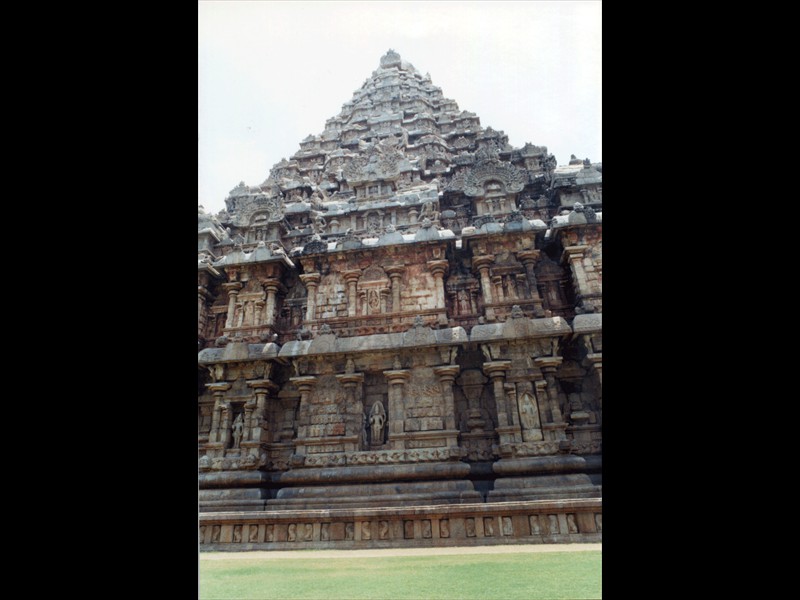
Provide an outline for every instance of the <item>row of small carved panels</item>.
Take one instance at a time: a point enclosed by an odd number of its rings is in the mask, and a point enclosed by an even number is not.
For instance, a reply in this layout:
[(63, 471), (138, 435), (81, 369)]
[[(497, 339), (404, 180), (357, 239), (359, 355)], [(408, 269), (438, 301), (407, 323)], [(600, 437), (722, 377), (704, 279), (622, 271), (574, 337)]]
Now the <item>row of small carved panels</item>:
[(305, 457), (305, 466), (313, 466), (317, 467), (328, 466), (385, 464), (405, 463), (409, 462), (414, 463), (430, 461), (439, 461), (453, 459), (461, 459), (466, 451), (460, 448), (435, 448), (347, 453), (338, 453), (309, 455)]
[(506, 444), (500, 445), (497, 449), (500, 455), (517, 457), (544, 456), (557, 454), (560, 452), (562, 444), (569, 444), (568, 449), (564, 449), (571, 454), (599, 454), (602, 450), (602, 440), (591, 440), (587, 441), (579, 440), (568, 440), (564, 441), (552, 440), (547, 441)]
[(220, 470), (253, 470), (265, 466), (267, 463), (266, 455), (262, 453), (259, 457), (251, 454), (243, 457), (225, 457), (227, 458), (218, 457), (211, 459), (207, 456), (204, 456), (199, 459), (199, 471)]
[[(470, 460), (490, 460), (499, 455), (510, 455), (514, 457), (543, 456), (559, 454), (560, 441), (544, 441), (540, 442), (505, 444), (495, 448), (486, 442), (475, 444), (466, 442), (464, 448), (428, 448), (347, 453), (343, 452), (311, 454), (305, 456), (303, 465), (316, 467), (356, 465), (411, 463), (427, 462), (466, 458)], [(200, 459), (200, 471), (217, 470), (255, 469), (267, 465), (266, 456), (257, 457), (249, 455), (242, 458), (216, 458), (208, 460)], [(599, 454), (602, 450), (602, 440), (581, 441), (570, 440), (569, 453), (578, 455), (587, 454)], [(276, 458), (271, 464), (274, 469), (289, 469), (289, 458)]]
[(337, 541), (450, 538), (461, 539), (466, 538), (544, 536), (602, 532), (602, 513), (569, 513), (504, 516), (403, 520), (394, 520), (271, 524), (199, 525), (200, 543), (257, 543)]

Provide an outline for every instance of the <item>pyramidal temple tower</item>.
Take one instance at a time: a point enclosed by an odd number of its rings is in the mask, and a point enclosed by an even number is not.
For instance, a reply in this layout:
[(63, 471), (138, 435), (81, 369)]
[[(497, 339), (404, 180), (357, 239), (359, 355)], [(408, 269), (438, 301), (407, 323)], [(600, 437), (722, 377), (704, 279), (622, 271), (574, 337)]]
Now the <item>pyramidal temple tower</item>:
[(562, 167), (544, 146), (511, 147), (503, 131), (482, 127), (478, 116), (465, 110), (391, 49), (373, 73), (317, 135), (309, 135), (294, 154), (274, 165), (263, 184), (233, 188), (220, 214), (198, 213), (198, 446), (200, 548), (204, 550), (338, 548), (600, 541), (602, 534), (601, 472), (602, 438), (602, 164), (573, 158)]

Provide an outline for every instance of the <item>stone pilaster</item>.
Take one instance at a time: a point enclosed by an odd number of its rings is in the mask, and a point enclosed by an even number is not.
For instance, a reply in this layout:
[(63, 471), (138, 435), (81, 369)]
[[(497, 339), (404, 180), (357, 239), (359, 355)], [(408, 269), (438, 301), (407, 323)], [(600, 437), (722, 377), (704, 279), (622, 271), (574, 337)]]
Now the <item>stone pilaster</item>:
[(494, 287), (494, 291), (497, 302), (501, 302), (505, 300), (503, 289), (502, 277), (498, 275), (491, 278), (491, 281)]
[(348, 316), (352, 317), (357, 315), (357, 290), (356, 288), (357, 282), (361, 275), (361, 270), (359, 269), (354, 270), (344, 271), (342, 274), (347, 285), (348, 293), (347, 298)]
[(269, 425), (267, 421), (267, 395), (278, 390), (279, 386), (271, 381), (262, 379), (260, 380), (252, 380), (247, 382), (248, 386), (254, 389), (255, 395), (255, 405), (250, 415), (250, 419), (246, 420), (246, 426), (249, 434), (242, 438), (254, 442), (269, 442)]
[(460, 372), (461, 367), (457, 365), (447, 365), (432, 368), (434, 372), (439, 378), (444, 402), (445, 418), (445, 430), (456, 430), (454, 399), (452, 386), (455, 379)]
[(434, 278), (435, 283), (434, 285), (435, 289), (436, 309), (445, 309), (445, 299), (443, 277), (448, 268), (449, 264), (447, 260), (434, 260), (432, 261), (428, 261), (427, 264)]
[[(356, 431), (346, 431), (344, 435), (358, 435), (361, 441), (365, 433), (363, 430), (363, 419), (364, 411), (363, 402), (357, 398), (356, 391), (359, 386), (363, 384), (364, 378), (364, 373), (347, 373), (334, 375), (345, 390), (347, 401), (347, 412), (356, 417), (358, 430)], [(346, 446), (346, 450), (358, 450), (361, 448), (355, 447), (350, 448)]]
[(404, 441), (396, 439), (404, 433), (405, 410), (403, 399), (403, 389), (411, 374), (411, 370), (391, 370), (383, 372), (387, 379), (389, 384), (388, 397), (388, 443), (391, 449), (404, 449)]
[[(472, 257), (472, 263), (474, 268), (478, 269), (479, 273), (482, 291), (485, 305), (491, 305), (494, 301), (494, 296), (492, 292), (492, 285), (489, 274), (490, 265), (494, 263), (494, 256), (486, 255)], [(491, 321), (495, 319), (494, 308), (487, 306), (485, 311), (487, 319)]]
[(544, 317), (544, 311), (542, 305), (542, 300), (538, 288), (538, 284), (535, 273), (535, 267), (541, 256), (541, 250), (530, 249), (519, 251), (517, 255), (518, 260), (522, 263), (525, 269), (531, 298), (535, 304), (534, 313), (534, 317)]
[(219, 444), (221, 441), (221, 433), (220, 429), (221, 423), (221, 416), (222, 408), (225, 403), (224, 398), (225, 393), (232, 385), (226, 382), (219, 382), (206, 384), (206, 387), (211, 391), (215, 401), (212, 417), (211, 429), (209, 433), (209, 444)]
[(602, 388), (602, 353), (589, 353), (586, 358), (597, 373), (599, 382)]
[(308, 292), (307, 297), (307, 304), (305, 320), (307, 322), (315, 321), (316, 305), (316, 293), (321, 277), (320, 273), (309, 273), (298, 276), (306, 287)]
[(569, 265), (572, 277), (575, 293), (580, 296), (591, 294), (592, 291), (589, 286), (583, 262), (586, 252), (589, 248), (588, 244), (565, 247), (562, 256), (562, 261)]
[(500, 444), (506, 444), (514, 441), (513, 426), (509, 414), (509, 409), (505, 391), (505, 381), (506, 373), (511, 367), (511, 360), (504, 360), (502, 361), (493, 361), (483, 363), (483, 371), (492, 381), (497, 412), (498, 420), (497, 430), (500, 440)]
[(392, 302), (392, 312), (399, 312), (401, 309), (401, 302), (400, 298), (401, 292), (401, 277), (405, 270), (405, 267), (401, 265), (391, 265), (384, 268), (391, 280)]
[(225, 289), (229, 297), (228, 309), (226, 323), (226, 328), (231, 328), (235, 326), (234, 319), (236, 303), (239, 291), (244, 285), (240, 282), (230, 282), (221, 285)]
[(317, 376), (301, 376), (299, 377), (291, 377), (290, 380), (297, 388), (300, 393), (300, 399), (298, 415), (298, 428), (297, 439), (295, 440), (296, 454), (301, 455), (305, 455), (305, 438), (307, 438), (308, 426), (310, 414), (309, 409), (309, 397), (310, 393), (316, 385), (317, 381)]
[(207, 320), (207, 309), (206, 304), (211, 295), (205, 286), (198, 285), (198, 335), (203, 335)]
[(254, 315), (253, 326), (258, 327), (265, 323), (265, 318), (264, 312), (265, 302), (262, 300), (256, 300), (254, 303)]
[(266, 293), (266, 305), (264, 311), (264, 318), (263, 323), (268, 326), (273, 326), (275, 321), (275, 310), (277, 293), (280, 289), (281, 285), (278, 279), (271, 278), (263, 281), (263, 286)]
[[(566, 439), (564, 431), (567, 425), (564, 420), (562, 412), (560, 408), (558, 398), (559, 396), (558, 385), (555, 378), (555, 372), (563, 361), (563, 357), (541, 357), (534, 360), (535, 364), (539, 367), (545, 378), (546, 385), (542, 386), (540, 381), (536, 381), (537, 393), (544, 393), (547, 399), (547, 405), (551, 418), (551, 422), (547, 424), (543, 424), (543, 430), (548, 429), (556, 431), (556, 439)], [(546, 426), (551, 424), (551, 428)], [(556, 425), (555, 429), (552, 425)]]

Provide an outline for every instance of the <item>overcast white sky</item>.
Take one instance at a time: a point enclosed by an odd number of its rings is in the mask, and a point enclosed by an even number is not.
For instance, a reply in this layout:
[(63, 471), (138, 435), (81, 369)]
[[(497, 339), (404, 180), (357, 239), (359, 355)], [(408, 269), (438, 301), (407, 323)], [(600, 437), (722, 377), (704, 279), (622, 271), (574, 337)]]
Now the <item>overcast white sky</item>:
[(273, 164), (296, 152), (303, 137), (322, 132), (327, 119), (338, 114), (342, 106), (379, 65), (380, 57), (391, 47), (442, 90), (444, 96), (456, 101), (460, 109), (477, 113), (482, 126), (504, 131), (515, 148), (528, 142), (546, 146), (560, 165), (568, 163), (571, 154), (601, 162), (601, 1), (401, 1), (312, 1), (198, 1), (199, 46), (198, 51), (198, 203), (214, 214), (224, 208), (224, 198), (241, 180), (250, 186), (264, 182)]

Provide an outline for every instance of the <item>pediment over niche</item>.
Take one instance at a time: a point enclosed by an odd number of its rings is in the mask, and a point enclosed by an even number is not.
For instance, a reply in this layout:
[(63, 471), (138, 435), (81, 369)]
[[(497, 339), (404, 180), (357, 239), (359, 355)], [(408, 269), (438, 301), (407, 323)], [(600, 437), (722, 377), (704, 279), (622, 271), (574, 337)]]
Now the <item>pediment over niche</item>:
[(373, 265), (365, 269), (359, 281), (363, 283), (368, 282), (387, 282), (388, 284), (389, 279), (384, 270), (380, 266), (376, 265)]
[(492, 186), (502, 185), (504, 193), (516, 193), (522, 190), (526, 181), (524, 172), (511, 164), (502, 162), (497, 159), (486, 159), (479, 162), (468, 171), (464, 179), (463, 186), (464, 192), (467, 196), (476, 197), (484, 196)]

